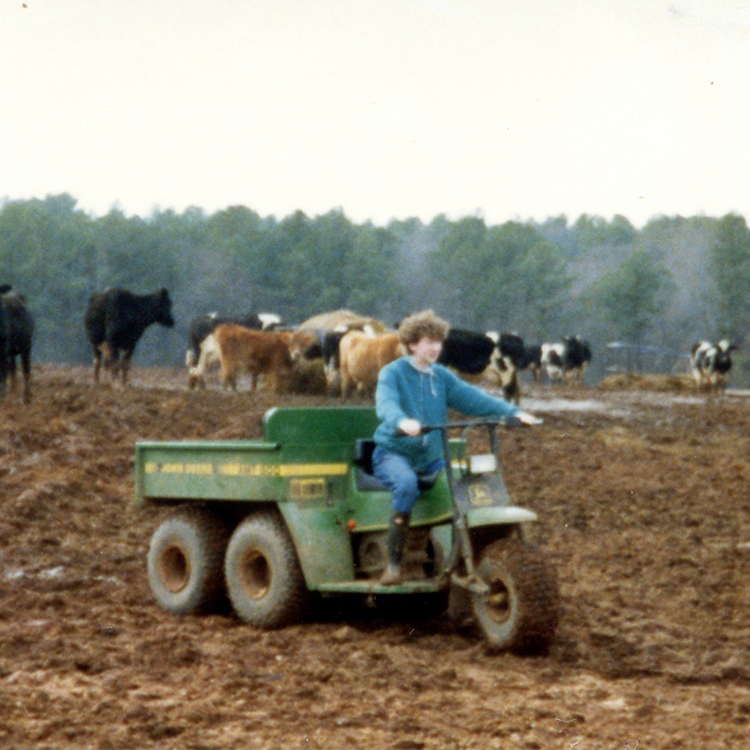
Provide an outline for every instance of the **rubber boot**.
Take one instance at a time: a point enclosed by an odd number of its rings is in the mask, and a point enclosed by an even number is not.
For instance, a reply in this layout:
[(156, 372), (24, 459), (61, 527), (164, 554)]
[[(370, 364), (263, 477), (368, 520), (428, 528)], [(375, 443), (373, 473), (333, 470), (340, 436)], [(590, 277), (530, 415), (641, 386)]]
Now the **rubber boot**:
[(396, 585), (402, 581), (402, 569), (401, 564), (409, 526), (410, 514), (395, 512), (391, 516), (387, 542), (388, 556), (388, 564), (380, 580), (381, 585)]

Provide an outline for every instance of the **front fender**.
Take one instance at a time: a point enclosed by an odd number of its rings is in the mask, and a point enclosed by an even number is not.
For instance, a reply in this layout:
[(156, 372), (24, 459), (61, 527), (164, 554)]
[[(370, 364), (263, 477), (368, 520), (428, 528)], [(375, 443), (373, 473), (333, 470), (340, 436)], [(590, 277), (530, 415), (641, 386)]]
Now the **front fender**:
[(534, 512), (526, 509), (514, 506), (487, 506), (489, 507), (470, 508), (466, 513), (466, 521), (468, 528), (474, 528), (495, 525), (509, 525), (527, 522), (538, 521), (538, 516)]

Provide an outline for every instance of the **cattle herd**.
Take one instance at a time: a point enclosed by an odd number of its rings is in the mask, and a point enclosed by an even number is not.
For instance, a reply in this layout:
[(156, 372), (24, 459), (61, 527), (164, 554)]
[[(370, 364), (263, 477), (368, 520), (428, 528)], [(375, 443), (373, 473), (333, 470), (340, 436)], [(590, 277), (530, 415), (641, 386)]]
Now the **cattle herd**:
[[(315, 382), (323, 382), (326, 391), (346, 398), (355, 394), (361, 397), (372, 396), (380, 369), (405, 353), (397, 333), (378, 321), (341, 310), (318, 316), (291, 330), (281, 327), (280, 317), (269, 314), (227, 318), (211, 315), (193, 318), (190, 328), (190, 340), (186, 358), (190, 388), (205, 387), (206, 373), (211, 366), (219, 365), (221, 383), (226, 388), (236, 389), (238, 373), (250, 375), (250, 390), (256, 387), (259, 376), (268, 375), (275, 392), (282, 392), (301, 363), (319, 368), (321, 375)], [(575, 337), (567, 338), (560, 343), (527, 347), (517, 334), (473, 331), (451, 327), (438, 361), (468, 379), (488, 379), (503, 388), (506, 399), (519, 402), (518, 372), (529, 369), (537, 381), (544, 368), (551, 379), (581, 381), (585, 367), (591, 359), (591, 350), (587, 343)]]
[[(295, 327), (286, 327), (278, 315), (266, 313), (224, 316), (215, 313), (197, 316), (190, 323), (186, 362), (190, 389), (205, 387), (207, 371), (218, 365), (222, 387), (236, 389), (239, 376), (248, 375), (252, 391), (263, 377), (277, 393), (285, 392), (293, 382), (317, 383), (316, 388), (345, 397), (372, 395), (381, 367), (405, 353), (396, 333), (377, 320), (343, 310), (318, 315)], [(529, 371), (537, 383), (545, 375), (550, 383), (581, 383), (592, 353), (588, 342), (574, 335), (558, 342), (528, 345), (515, 333), (480, 332), (451, 327), (438, 361), (467, 379), (488, 379), (503, 389), (506, 399), (519, 403), (519, 371)], [(144, 296), (116, 287), (91, 295), (84, 317), (84, 327), (94, 355), (93, 381), (98, 384), (102, 367), (112, 379), (126, 385), (131, 360), (139, 339), (152, 323), (174, 327), (171, 298), (165, 288)], [(23, 296), (6, 284), (0, 286), (0, 401), (6, 395), (6, 381), (16, 390), (16, 358), (20, 358), (24, 381), (22, 397), (25, 404), (31, 401), (31, 355), (34, 319)], [(724, 388), (736, 345), (725, 339), (718, 342), (700, 341), (691, 348), (690, 368), (697, 386), (708, 389)], [(295, 379), (295, 373), (301, 369), (316, 376)]]

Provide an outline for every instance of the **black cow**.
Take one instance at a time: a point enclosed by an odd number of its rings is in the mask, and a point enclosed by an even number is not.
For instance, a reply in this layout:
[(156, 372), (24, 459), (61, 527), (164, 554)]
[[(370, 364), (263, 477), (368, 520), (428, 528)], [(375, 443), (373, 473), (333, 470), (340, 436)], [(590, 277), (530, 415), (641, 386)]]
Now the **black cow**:
[(114, 287), (102, 292), (91, 295), (84, 319), (85, 329), (94, 352), (94, 381), (98, 384), (101, 365), (110, 370), (113, 380), (119, 375), (123, 384), (127, 383), (130, 362), (137, 344), (147, 327), (156, 322), (168, 328), (175, 326), (171, 310), (172, 304), (167, 290), (163, 288), (149, 295), (138, 295), (118, 287)]
[(332, 374), (340, 370), (340, 344), (342, 339), (350, 329), (326, 332), (322, 339), (321, 350), (325, 369), (327, 374)]
[(546, 343), (541, 345), (541, 363), (546, 369), (550, 382), (572, 380), (577, 383), (581, 383), (587, 364), (592, 360), (592, 354), (590, 346), (587, 341), (576, 336), (564, 337), (561, 343)]
[[(319, 334), (321, 339), (319, 347), (320, 356), (322, 356), (327, 377), (330, 380), (340, 369), (340, 343), (344, 336), (351, 330), (366, 330), (367, 326), (364, 327), (356, 326), (354, 327), (322, 332)], [(306, 356), (309, 356), (315, 349), (314, 343), (306, 350)]]
[(727, 376), (732, 365), (730, 353), (738, 348), (728, 340), (724, 339), (716, 343), (701, 341), (694, 344), (691, 350), (691, 369), (696, 383), (699, 387), (718, 388), (725, 388)]
[[(9, 335), (7, 317), (4, 303), (2, 298), (0, 298), (0, 401), (2, 401), (6, 392), (6, 385), (8, 370), (9, 344)], [(12, 286), (4, 284), (0, 286), (0, 295), (3, 295), (11, 290)]]
[(236, 324), (250, 329), (263, 330), (271, 330), (282, 324), (278, 315), (268, 313), (252, 314), (237, 316), (222, 316), (215, 312), (194, 317), (190, 322), (189, 331), (189, 346), (186, 356), (186, 366), (195, 368), (200, 357), (200, 350), (201, 344), (214, 330), (219, 324)]
[[(10, 377), (12, 391), (16, 386), (16, 358), (20, 357), (24, 381), (23, 394), (23, 400), (27, 405), (31, 400), (31, 353), (34, 328), (34, 319), (27, 307), (24, 297), (12, 291), (10, 285), (2, 285), (0, 289), (0, 308), (4, 309), (0, 314), (4, 320), (0, 325), (5, 331), (0, 334), (0, 338), (4, 338), (4, 344), (0, 344), (3, 351), (4, 366), (0, 363), (0, 369)], [(4, 386), (6, 374), (2, 378)]]

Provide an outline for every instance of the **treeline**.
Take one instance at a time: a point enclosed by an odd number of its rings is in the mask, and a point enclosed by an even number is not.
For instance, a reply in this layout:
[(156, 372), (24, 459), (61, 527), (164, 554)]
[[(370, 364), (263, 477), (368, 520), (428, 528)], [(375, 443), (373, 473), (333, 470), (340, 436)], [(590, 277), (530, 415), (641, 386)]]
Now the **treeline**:
[(80, 363), (91, 360), (81, 321), (90, 294), (116, 284), (143, 294), (165, 286), (172, 296), (177, 324), (173, 331), (150, 329), (137, 350), (136, 363), (175, 366), (183, 363), (189, 319), (198, 313), (276, 312), (292, 325), (320, 312), (344, 307), (393, 323), (412, 311), (430, 306), (456, 326), (519, 332), (530, 344), (574, 334), (589, 338), (594, 350), (594, 370), (600, 376), (608, 366), (665, 371), (685, 370), (690, 346), (695, 339), (729, 337), (742, 344), (750, 324), (750, 232), (743, 217), (655, 217), (639, 231), (622, 215), (608, 220), (584, 214), (572, 223), (564, 216), (535, 221), (489, 225), (478, 215), (452, 221), (441, 214), (428, 224), (416, 219), (393, 221), (385, 227), (352, 223), (340, 209), (312, 218), (299, 211), (285, 218), (263, 217), (241, 205), (208, 215), (200, 209), (154, 211), (148, 218), (128, 217), (116, 208), (99, 218), (79, 210), (75, 198), (65, 194), (42, 199), (3, 202), (0, 206), (0, 283), (10, 283), (26, 297), (37, 321), (35, 360)]

